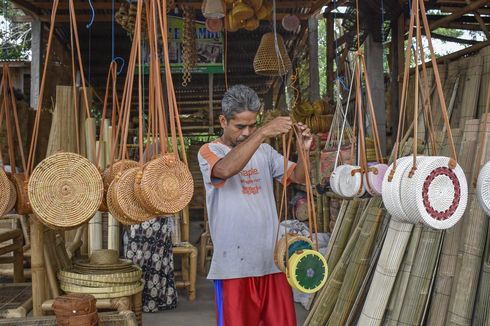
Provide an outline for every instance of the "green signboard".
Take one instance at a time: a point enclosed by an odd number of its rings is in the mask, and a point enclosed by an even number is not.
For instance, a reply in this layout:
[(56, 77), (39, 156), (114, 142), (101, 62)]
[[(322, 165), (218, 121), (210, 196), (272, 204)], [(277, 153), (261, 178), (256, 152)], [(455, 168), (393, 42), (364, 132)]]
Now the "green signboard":
[[(195, 21), (196, 35), (196, 42), (197, 62), (195, 66), (191, 71), (193, 73), (223, 73), (223, 55), (224, 51), (223, 42), (223, 32), (211, 32), (206, 29), (205, 22), (199, 21)], [(184, 32), (183, 27), (183, 18), (178, 16), (168, 15), (169, 56), (172, 73), (182, 73), (183, 67), (182, 45)], [(144, 73), (148, 74), (148, 64), (144, 64)], [(161, 56), (163, 54), (162, 49), (158, 49)]]

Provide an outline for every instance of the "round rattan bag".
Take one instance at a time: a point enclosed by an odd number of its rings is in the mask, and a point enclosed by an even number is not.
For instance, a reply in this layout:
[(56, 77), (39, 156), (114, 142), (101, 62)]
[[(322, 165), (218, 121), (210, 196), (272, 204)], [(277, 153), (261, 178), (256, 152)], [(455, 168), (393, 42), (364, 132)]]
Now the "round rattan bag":
[(23, 173), (16, 173), (12, 175), (11, 179), (16, 189), (17, 195), (17, 200), (15, 206), (17, 214), (24, 215), (32, 213), (32, 208), (29, 202), (27, 187), (28, 183), (26, 179), (26, 175)]
[(412, 156), (408, 156), (397, 159), (397, 165), (396, 170), (391, 181), (389, 181), (389, 176), (395, 164), (391, 164), (388, 169), (384, 176), (382, 186), (382, 199), (385, 207), (390, 214), (393, 219), (403, 222), (408, 222), (407, 217), (402, 207), (399, 188), (401, 187), (402, 177), (404, 173), (405, 169), (409, 168), (411, 161)]
[(104, 170), (103, 181), (104, 179), (104, 184), (106, 191), (109, 187), (109, 186), (117, 175), (128, 169), (136, 167), (139, 165), (137, 161), (131, 160), (118, 160)]
[(17, 193), (15, 187), (15, 186), (12, 181), (9, 181), (10, 185), (10, 189), (9, 200), (7, 207), (5, 210), (4, 214), (5, 214), (13, 210), (15, 206), (17, 199)]
[(466, 178), (462, 169), (458, 164), (453, 170), (448, 167), (450, 158), (440, 156), (431, 158), (422, 162), (418, 168), (416, 179), (413, 183), (414, 197), (405, 199), (411, 210), (419, 212), (422, 223), (436, 229), (448, 229), (457, 223), (462, 217), (466, 208), (468, 196), (468, 190)]
[(346, 165), (348, 167), (339, 171), (339, 190), (342, 195), (349, 198), (356, 197), (360, 197), (364, 195), (365, 189), (363, 179), (363, 174), (360, 172), (356, 172), (353, 170), (359, 170), (360, 166)]
[(176, 159), (174, 155), (168, 154), (162, 155), (146, 163), (143, 172), (137, 178), (135, 184), (135, 191), (136, 197), (143, 207), (147, 208), (151, 214), (157, 215), (160, 214), (173, 214), (178, 212), (185, 208), (193, 197), (194, 185), (192, 175), (185, 163)]
[(490, 160), (482, 168), (478, 177), (476, 191), (477, 197), (480, 204), (483, 209), (487, 215), (490, 215)]
[(126, 216), (121, 210), (121, 209), (115, 199), (115, 190), (118, 179), (116, 177), (110, 185), (107, 191), (106, 197), (106, 201), (107, 205), (109, 211), (112, 215), (115, 218), (121, 223), (125, 225), (131, 225), (136, 224), (139, 222), (134, 220), (133, 220)]
[[(274, 252), (274, 261), (276, 265), (282, 272), (286, 272), (286, 265), (287, 261), (296, 251), (300, 250), (309, 249), (313, 249), (313, 245), (312, 241), (308, 238), (304, 236), (294, 234), (290, 234), (287, 236), (282, 236), (280, 240), (276, 244)], [(286, 259), (286, 253), (287, 252), (288, 256)], [(286, 244), (286, 239), (287, 241), (287, 247)]]
[(120, 209), (120, 210), (125, 216), (137, 221), (142, 222), (152, 219), (154, 216), (142, 206), (137, 199), (135, 193), (135, 184), (136, 176), (141, 169), (138, 167), (134, 167), (124, 171), (117, 182), (116, 181), (113, 197)]
[(0, 169), (0, 213), (4, 213), (6, 210), (9, 204), (10, 198), (10, 181), (7, 175), (3, 169)]
[(98, 169), (87, 159), (75, 153), (61, 152), (50, 156), (37, 165), (29, 179), (28, 188), (29, 201), (35, 214), (46, 225), (57, 228), (73, 228), (85, 222), (93, 216), (100, 206), (103, 195), (103, 181)]
[(382, 187), (383, 179), (385, 174), (388, 169), (388, 165), (384, 164), (376, 164), (369, 168), (367, 174), (365, 174), (366, 190), (373, 196), (380, 196), (382, 192)]
[(343, 173), (342, 170), (350, 168), (347, 166), (349, 165), (338, 165), (333, 171), (330, 176), (330, 186), (333, 192), (338, 195), (340, 196), (344, 196), (340, 191), (340, 184), (339, 186), (340, 179), (340, 175), (344, 174)]

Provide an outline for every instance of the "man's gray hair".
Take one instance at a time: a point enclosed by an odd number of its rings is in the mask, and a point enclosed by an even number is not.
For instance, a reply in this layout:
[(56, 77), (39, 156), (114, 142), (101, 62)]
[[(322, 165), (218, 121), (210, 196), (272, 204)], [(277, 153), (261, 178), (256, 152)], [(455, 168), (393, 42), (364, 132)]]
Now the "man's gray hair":
[(254, 90), (247, 86), (239, 84), (231, 87), (224, 95), (222, 101), (222, 115), (228, 120), (232, 119), (235, 114), (247, 111), (255, 112), (259, 111), (260, 107), (260, 100), (257, 94)]

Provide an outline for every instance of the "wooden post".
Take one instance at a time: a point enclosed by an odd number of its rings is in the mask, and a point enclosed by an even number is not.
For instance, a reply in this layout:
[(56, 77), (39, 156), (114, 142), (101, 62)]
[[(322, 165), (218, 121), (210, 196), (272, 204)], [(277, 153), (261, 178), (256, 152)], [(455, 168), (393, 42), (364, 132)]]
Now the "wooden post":
[(382, 42), (377, 42), (369, 35), (366, 41), (366, 61), (373, 102), (379, 134), (380, 144), (381, 148), (380, 149), (382, 154), (386, 156), (386, 123), (385, 104), (384, 102), (385, 96), (383, 58), (383, 46)]
[(42, 316), (43, 312), (41, 307), (43, 302), (47, 299), (47, 296), (45, 284), (46, 277), (44, 261), (44, 226), (38, 221), (36, 217), (32, 216), (30, 218), (31, 242), (31, 260), (32, 282), (33, 310), (33, 314), (35, 317)]
[(213, 75), (212, 73), (208, 75), (209, 93), (209, 98), (208, 103), (209, 101), (208, 114), (209, 135), (214, 135), (214, 120), (213, 103), (213, 99), (214, 77), (214, 73)]
[(308, 19), (309, 47), (309, 71), (310, 77), (309, 98), (312, 102), (320, 99), (319, 67), (318, 62), (318, 22), (315, 17), (311, 17)]
[(327, 95), (329, 103), (334, 104), (334, 78), (335, 80), (334, 72), (335, 54), (337, 50), (334, 43), (334, 20), (333, 16), (330, 12), (326, 18), (326, 34), (327, 54), (326, 59), (327, 57), (326, 67), (327, 83), (326, 87)]
[(42, 24), (40, 20), (37, 19), (31, 22), (31, 54), (32, 58), (30, 67), (31, 71), (30, 96), (30, 104), (31, 108), (36, 108), (38, 103), (39, 92), (40, 82), (40, 76), (42, 63)]
[[(108, 249), (117, 250), (119, 253), (120, 235), (120, 226), (118, 221), (108, 212)], [(109, 126), (110, 120), (106, 119), (104, 122), (104, 140), (106, 144), (105, 148), (106, 166), (112, 163), (110, 160), (110, 154), (113, 146), (112, 139), (112, 130), (113, 126)]]
[[(391, 20), (392, 36), (392, 40), (390, 46), (390, 66), (391, 84), (390, 82), (391, 90), (391, 102), (390, 123), (392, 128), (391, 131), (391, 137), (392, 139), (391, 144), (394, 144), (398, 126), (400, 90), (399, 89), (399, 68), (400, 70), (399, 61), (399, 57), (404, 57), (403, 52), (404, 51), (400, 52), (399, 46), (400, 38), (404, 39), (399, 30), (400, 26), (399, 22), (404, 20), (403, 13), (398, 17)], [(403, 34), (403, 28), (402, 31)]]

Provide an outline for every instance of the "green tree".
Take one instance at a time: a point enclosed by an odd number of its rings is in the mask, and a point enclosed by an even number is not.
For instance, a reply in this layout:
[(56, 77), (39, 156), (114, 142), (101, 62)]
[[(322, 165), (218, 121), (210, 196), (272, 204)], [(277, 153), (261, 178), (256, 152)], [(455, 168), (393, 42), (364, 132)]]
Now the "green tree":
[(0, 6), (0, 59), (9, 59), (26, 60), (30, 58), (31, 38), (31, 28), (30, 23), (21, 23), (15, 22), (13, 18), (25, 15), (21, 10), (14, 8), (11, 1), (4, 1)]

